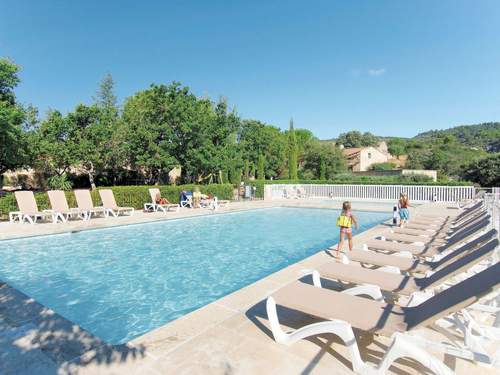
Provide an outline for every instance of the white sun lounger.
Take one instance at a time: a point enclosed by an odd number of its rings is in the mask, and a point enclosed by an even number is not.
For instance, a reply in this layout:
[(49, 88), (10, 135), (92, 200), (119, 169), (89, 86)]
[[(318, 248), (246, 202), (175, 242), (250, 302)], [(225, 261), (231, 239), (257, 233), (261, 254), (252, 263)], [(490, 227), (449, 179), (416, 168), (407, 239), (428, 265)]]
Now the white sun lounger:
[(160, 204), (156, 203), (158, 197), (162, 198), (161, 197), (161, 193), (159, 189), (157, 188), (151, 188), (150, 187), (149, 192), (151, 199), (151, 203), (145, 203), (144, 206), (144, 210), (147, 211), (161, 211), (165, 213), (168, 211), (172, 210), (179, 211), (180, 205), (178, 204)]
[(366, 266), (387, 268), (388, 267), (397, 269), (401, 272), (418, 273), (425, 273), (430, 271), (434, 271), (446, 265), (451, 261), (465, 255), (485, 242), (494, 238), (499, 234), (493, 229), (470, 241), (456, 249), (450, 251), (447, 255), (436, 257), (437, 259), (424, 260), (410, 256), (405, 256), (385, 254), (373, 251), (355, 249), (343, 256), (343, 263), (348, 263), (352, 261), (360, 263)]
[(466, 271), (487, 258), (491, 256), (498, 246), (499, 241), (494, 239), (471, 251), (462, 257), (451, 261), (430, 275), (418, 278), (410, 276), (378, 270), (368, 269), (357, 265), (334, 262), (328, 262), (316, 268), (316, 270), (312, 271), (314, 284), (321, 288), (321, 278), (336, 280), (342, 283), (361, 285), (374, 285), (378, 287), (382, 290), (400, 295), (409, 296), (416, 292), (433, 291), (448, 280), (461, 273)]
[[(439, 375), (454, 374), (449, 368), (430, 354), (426, 349), (439, 350), (449, 355), (491, 365), (493, 360), (489, 353), (485, 352), (471, 331), (462, 330), (464, 337), (462, 346), (457, 343), (447, 344), (430, 340), (418, 335), (418, 329), (428, 326), (447, 316), (460, 314), (462, 310), (476, 302), (499, 286), (500, 282), (500, 262), (493, 266), (447, 289), (416, 306), (404, 307), (359, 297), (356, 295), (367, 294), (377, 297), (376, 293), (370, 293), (370, 287), (352, 288), (341, 293), (320, 288), (297, 281), (290, 284), (274, 293), (267, 299), (266, 309), (273, 336), (276, 342), (287, 345), (291, 345), (302, 339), (327, 333), (331, 333), (339, 337), (349, 349), (354, 373), (370, 375), (385, 374), (393, 362), (399, 358), (406, 357), (414, 359)], [(391, 337), (392, 341), (380, 363), (376, 366), (366, 363), (362, 359), (353, 328), (381, 336)], [(324, 321), (308, 325), (286, 333), (281, 327), (286, 321), (279, 322), (277, 305), (287, 309), (313, 316)]]
[(74, 194), (76, 199), (78, 208), (83, 211), (87, 212), (87, 219), (90, 219), (92, 215), (101, 215), (106, 218), (108, 217), (108, 211), (103, 207), (98, 206), (94, 206), (91, 195), (89, 190), (83, 189), (74, 190)]
[[(461, 243), (468, 240), (482, 230), (486, 230), (490, 222), (489, 215), (481, 220), (473, 223), (459, 230), (452, 236), (444, 241), (438, 241), (435, 243), (429, 243), (425, 244), (418, 238), (409, 238), (409, 235), (398, 235), (385, 232), (377, 236), (378, 238), (366, 241), (363, 245), (363, 248), (377, 251), (396, 252), (405, 252), (410, 253), (415, 256), (424, 257), (430, 257), (442, 253), (447, 250), (453, 249)], [(396, 241), (404, 239), (406, 243)]]
[(70, 218), (74, 217), (78, 217), (82, 219), (82, 220), (86, 220), (90, 218), (89, 213), (85, 210), (77, 208), (70, 208), (67, 201), (64, 191), (60, 190), (51, 190), (47, 192), (51, 206), (51, 210), (47, 210), (47, 211), (57, 215), (62, 221), (66, 222)]
[(128, 213), (130, 216), (134, 214), (134, 207), (121, 207), (117, 205), (112, 189), (103, 189), (98, 191), (104, 208), (113, 216), (116, 217), (122, 214)]
[(28, 222), (28, 223), (32, 224), (36, 223), (38, 219), (46, 219), (50, 218), (54, 224), (59, 220), (64, 221), (62, 216), (51, 212), (43, 211), (39, 211), (34, 195), (32, 191), (16, 191), (14, 194), (18, 205), (19, 211), (14, 212), (10, 213), (10, 218), (11, 222), (14, 222), (16, 217), (17, 217), (20, 223)]

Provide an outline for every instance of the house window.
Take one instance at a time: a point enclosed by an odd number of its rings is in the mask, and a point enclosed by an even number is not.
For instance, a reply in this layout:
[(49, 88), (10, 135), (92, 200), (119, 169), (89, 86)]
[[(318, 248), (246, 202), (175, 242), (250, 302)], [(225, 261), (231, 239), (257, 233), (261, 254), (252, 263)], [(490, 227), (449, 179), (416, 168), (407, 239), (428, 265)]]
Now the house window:
[(369, 151), (368, 156), (369, 160), (371, 157), (371, 153)]

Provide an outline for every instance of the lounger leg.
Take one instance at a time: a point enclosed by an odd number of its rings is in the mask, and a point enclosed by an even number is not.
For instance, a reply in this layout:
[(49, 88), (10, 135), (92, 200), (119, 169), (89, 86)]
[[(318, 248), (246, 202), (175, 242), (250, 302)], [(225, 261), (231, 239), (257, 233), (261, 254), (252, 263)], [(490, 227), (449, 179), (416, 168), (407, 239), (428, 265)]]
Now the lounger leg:
[(393, 362), (399, 358), (406, 357), (414, 359), (425, 366), (438, 375), (450, 375), (455, 373), (440, 361), (423, 349), (415, 345), (410, 339), (399, 333), (395, 333), (393, 336), (393, 341), (382, 361), (377, 367), (377, 372), (384, 375)]
[(28, 215), (22, 215), (22, 218), (21, 223), (25, 223), (23, 222), (26, 221), (31, 224), (34, 224), (36, 221), (36, 216), (34, 220)]

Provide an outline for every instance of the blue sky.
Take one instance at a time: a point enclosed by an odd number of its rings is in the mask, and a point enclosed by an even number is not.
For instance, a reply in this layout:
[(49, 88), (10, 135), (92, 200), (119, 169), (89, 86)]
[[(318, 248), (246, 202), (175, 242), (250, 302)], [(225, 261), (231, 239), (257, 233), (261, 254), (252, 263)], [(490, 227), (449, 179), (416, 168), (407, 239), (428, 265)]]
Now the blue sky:
[(284, 128), (292, 115), (296, 126), (311, 129), (319, 138), (330, 138), (349, 130), (369, 131), (379, 135), (412, 136), (422, 131), (458, 125), (500, 120), (500, 0), (383, 1), (152, 1), (0, 1), (0, 56), (11, 58), (22, 67), (22, 82), (16, 91), (20, 101), (38, 106), (42, 115), (48, 107), (68, 112), (77, 104), (90, 102), (100, 79), (109, 71), (115, 79), (117, 96), (122, 100), (153, 83), (168, 83), (176, 79), (189, 87), (199, 96), (226, 97), (243, 118), (253, 118)]

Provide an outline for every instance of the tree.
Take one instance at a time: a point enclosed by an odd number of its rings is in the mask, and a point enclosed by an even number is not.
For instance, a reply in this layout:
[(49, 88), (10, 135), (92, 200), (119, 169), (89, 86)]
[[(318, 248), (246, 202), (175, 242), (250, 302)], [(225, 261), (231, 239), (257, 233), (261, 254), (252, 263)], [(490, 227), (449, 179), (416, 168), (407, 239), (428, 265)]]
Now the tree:
[(287, 136), (277, 128), (254, 120), (244, 120), (241, 125), (238, 137), (239, 143), (239, 147), (243, 160), (248, 160), (259, 169), (259, 159), (260, 155), (264, 155), (264, 172), (267, 177), (274, 177), (281, 176), (286, 169), (287, 151)]
[(0, 59), (0, 175), (9, 169), (13, 169), (24, 165), (27, 159), (26, 150), (26, 141), (23, 131), (23, 126), (25, 119), (25, 113), (24, 108), (16, 103), (16, 98), (13, 90), (19, 82), (18, 74), (19, 67), (7, 59)]
[(60, 177), (69, 171), (70, 167), (77, 162), (76, 154), (75, 135), (74, 123), (69, 123), (65, 117), (58, 111), (52, 110), (48, 112), (46, 118), (40, 124), (32, 138), (31, 147), (36, 157), (33, 162), (33, 166), (38, 169), (43, 170), (46, 174)]
[(311, 178), (324, 180), (333, 178), (335, 174), (337, 174), (346, 170), (346, 161), (341, 151), (330, 143), (322, 143), (316, 141), (311, 142), (305, 153), (305, 161), (303, 171), (304, 176), (308, 176)]
[(463, 177), (468, 180), (478, 183), (484, 187), (491, 187), (500, 186), (500, 153), (496, 153), (486, 157), (473, 162), (469, 165), (463, 174)]
[(398, 157), (404, 154), (406, 149), (404, 140), (397, 138), (393, 138), (388, 141), (388, 150), (390, 154), (396, 157)]
[[(237, 140), (237, 135), (240, 125), (240, 121), (234, 110), (229, 110), (225, 98), (214, 104), (206, 99), (198, 100), (198, 103), (203, 105), (199, 120), (191, 130), (192, 134), (186, 135), (191, 139), (187, 154), (183, 167), (197, 182), (206, 181), (211, 181), (213, 176), (216, 176), (223, 169), (227, 169), (232, 177), (229, 178), (239, 180), (241, 177), (236, 178), (236, 170), (240, 170), (240, 176), (243, 163)], [(180, 156), (179, 160), (183, 160)]]
[[(159, 182), (161, 174), (167, 172), (177, 165), (179, 161), (174, 155), (180, 152), (180, 147), (186, 147), (184, 142), (179, 146), (179, 140), (183, 137), (182, 130), (185, 125), (175, 106), (178, 96), (185, 96), (186, 92), (181, 92), (177, 86), (153, 85), (149, 89), (141, 91), (126, 100), (124, 104), (123, 115), (123, 129), (122, 133), (124, 153), (128, 164), (134, 169), (140, 171), (144, 174), (146, 182), (150, 184)], [(184, 101), (184, 106), (190, 105)]]
[(294, 129), (295, 136), (297, 141), (297, 152), (299, 164), (303, 161), (304, 155), (306, 150), (308, 146), (315, 138), (313, 134), (310, 130), (306, 129)]
[(109, 117), (109, 113), (96, 105), (88, 106), (81, 104), (76, 107), (75, 111), (68, 114), (66, 120), (68, 124), (69, 128), (73, 130), (72, 134), (74, 147), (74, 155), (76, 159), (76, 164), (86, 172), (92, 189), (96, 189), (96, 176), (102, 174), (114, 150), (112, 146), (112, 137), (114, 129), (114, 123)]
[(289, 179), (293, 180), (297, 179), (297, 166), (298, 152), (297, 141), (295, 135), (294, 127), (293, 123), (293, 119), (290, 119), (289, 131), (288, 136), (288, 163)]
[(337, 144), (342, 145), (347, 148), (364, 147), (377, 145), (379, 139), (371, 133), (367, 132), (363, 134), (358, 131), (348, 131), (350, 132), (340, 134), (337, 140)]
[(111, 112), (115, 116), (118, 114), (117, 99), (114, 93), (114, 80), (109, 72), (101, 81), (95, 97), (93, 97), (94, 102), (99, 108), (104, 109)]

